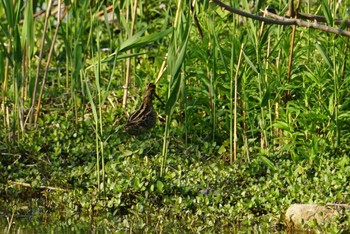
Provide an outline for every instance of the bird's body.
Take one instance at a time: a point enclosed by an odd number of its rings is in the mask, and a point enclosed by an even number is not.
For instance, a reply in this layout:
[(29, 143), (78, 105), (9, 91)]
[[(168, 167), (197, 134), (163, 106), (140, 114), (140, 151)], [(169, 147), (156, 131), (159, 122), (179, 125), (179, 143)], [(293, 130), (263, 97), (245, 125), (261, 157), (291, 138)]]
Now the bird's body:
[(145, 96), (139, 109), (130, 115), (125, 126), (125, 130), (130, 134), (135, 135), (139, 135), (145, 133), (155, 125), (157, 116), (156, 112), (153, 107), (153, 100), (154, 96), (158, 97), (155, 92), (155, 90), (156, 86), (152, 83), (150, 83), (147, 88)]

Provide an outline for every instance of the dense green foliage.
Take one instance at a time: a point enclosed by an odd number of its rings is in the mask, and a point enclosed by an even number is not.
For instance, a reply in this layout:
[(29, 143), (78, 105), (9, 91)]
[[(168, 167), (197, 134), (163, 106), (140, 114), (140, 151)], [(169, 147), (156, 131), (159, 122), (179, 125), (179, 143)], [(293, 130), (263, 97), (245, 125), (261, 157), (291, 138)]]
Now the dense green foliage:
[[(0, 215), (20, 221), (22, 216), (28, 218), (56, 229), (130, 230), (149, 232), (177, 232), (224, 231), (241, 228), (285, 230), (283, 214), (291, 203), (350, 203), (350, 117), (350, 69), (348, 63), (348, 39), (311, 29), (297, 28), (293, 50), (292, 67), (288, 66), (291, 45), (292, 27), (269, 25), (231, 14), (208, 2), (195, 3), (192, 11), (189, 2), (175, 1), (165, 3), (139, 0), (134, 23), (131, 19), (135, 1), (104, 1), (95, 5), (85, 1), (65, 2), (67, 15), (58, 26), (57, 15), (33, 17), (33, 13), (42, 7), (43, 1), (18, 1), (2, 0), (0, 4), (0, 57), (1, 111), (0, 170), (2, 174), (0, 181), (1, 206)], [(155, 99), (155, 108), (162, 118), (149, 133), (138, 137), (128, 135), (123, 129), (127, 114), (139, 106), (145, 88), (149, 82), (155, 82), (164, 61), (167, 68), (157, 84), (157, 93), (167, 103), (164, 107)], [(337, 7), (322, 0), (321, 7), (303, 3), (298, 11), (324, 15), (330, 24), (335, 14), (347, 19), (346, 6)], [(319, 228), (320, 231), (336, 232), (350, 231), (349, 211), (344, 211), (335, 223)], [(267, 4), (263, 0), (252, 6), (246, 1), (231, 1), (231, 6), (258, 14)], [(130, 60), (131, 78), (126, 109), (122, 106), (126, 71)], [(113, 6), (117, 24), (106, 21), (108, 4)], [(285, 1), (272, 1), (281, 16), (286, 10)], [(237, 137), (237, 149), (233, 144), (235, 132)], [(95, 17), (101, 11), (102, 18)], [(51, 45), (53, 53), (49, 59)]]

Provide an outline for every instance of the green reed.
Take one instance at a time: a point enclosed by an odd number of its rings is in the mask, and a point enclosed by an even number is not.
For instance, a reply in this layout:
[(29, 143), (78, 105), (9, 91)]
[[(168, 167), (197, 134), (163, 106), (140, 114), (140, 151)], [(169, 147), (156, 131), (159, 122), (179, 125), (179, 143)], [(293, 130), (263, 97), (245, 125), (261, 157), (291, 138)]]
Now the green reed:
[[(208, 1), (192, 3), (188, 1), (171, 1), (164, 10), (147, 11), (143, 1), (111, 1), (120, 33), (115, 33), (115, 25), (109, 22), (107, 8), (103, 3), (75, 2), (67, 5), (65, 18), (60, 25), (56, 24), (58, 15), (48, 11), (45, 16), (34, 18), (33, 12), (43, 1), (34, 6), (32, 1), (17, 1), (1, 0), (1, 23), (0, 58), (2, 122), (7, 132), (7, 139), (15, 139), (30, 126), (32, 114), (43, 119), (42, 110), (46, 105), (44, 100), (54, 88), (61, 93), (67, 93), (66, 111), (72, 111), (76, 125), (88, 115), (94, 116), (95, 128), (101, 145), (103, 132), (103, 112), (101, 108), (112, 89), (118, 90), (125, 83), (126, 67), (129, 66), (129, 84), (143, 86), (158, 73), (159, 61), (164, 58), (167, 50), (167, 77), (162, 77), (159, 83), (167, 86), (166, 122), (163, 137), (161, 175), (164, 173), (171, 133), (178, 129), (170, 129), (174, 114), (183, 127), (179, 132), (184, 130), (186, 143), (197, 144), (211, 141), (212, 151), (226, 157), (226, 150), (233, 154), (233, 136), (237, 136), (237, 156), (244, 155), (243, 160), (247, 160), (253, 155), (286, 154), (296, 160), (308, 158), (310, 154), (316, 155), (328, 146), (336, 148), (347, 134), (346, 125), (348, 113), (348, 91), (349, 85), (347, 60), (348, 40), (340, 37), (304, 28), (295, 28), (295, 44), (291, 45), (292, 37), (291, 27), (264, 24), (243, 17), (233, 16)], [(299, 11), (323, 14), (330, 26), (338, 15), (344, 19), (348, 16), (346, 9), (322, 0), (320, 8), (310, 3), (301, 5)], [(232, 1), (232, 6), (258, 14), (262, 1), (256, 6), (249, 5), (249, 1), (242, 1), (241, 5)], [(51, 74), (42, 74), (55, 66), (65, 67), (64, 80)], [(146, 69), (142, 61), (152, 54), (156, 62)], [(283, 1), (276, 1), (278, 13), (283, 14), (287, 9)], [(239, 50), (244, 42), (241, 65), (237, 67)], [(93, 102), (96, 108), (96, 115), (84, 107)], [(155, 15), (147, 26), (143, 20), (155, 12)], [(236, 115), (236, 131), (234, 135), (232, 121)], [(232, 83), (232, 76), (237, 73), (237, 83)], [(233, 89), (237, 89), (237, 100), (233, 98)], [(51, 60), (49, 48), (53, 48)], [(113, 67), (104, 66), (113, 62)], [(102, 17), (95, 16), (102, 11)], [(107, 52), (99, 52), (103, 47)], [(340, 28), (346, 27), (341, 23)]]

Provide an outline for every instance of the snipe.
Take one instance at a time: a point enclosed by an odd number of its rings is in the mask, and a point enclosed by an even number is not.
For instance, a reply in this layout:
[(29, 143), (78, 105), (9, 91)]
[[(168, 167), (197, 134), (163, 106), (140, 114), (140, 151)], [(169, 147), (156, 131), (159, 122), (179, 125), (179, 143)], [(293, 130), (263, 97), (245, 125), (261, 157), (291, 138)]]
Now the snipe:
[(155, 125), (157, 116), (156, 112), (153, 107), (153, 100), (154, 96), (158, 98), (163, 105), (165, 105), (163, 103), (157, 95), (155, 91), (156, 87), (154, 83), (150, 83), (147, 88), (146, 93), (144, 97), (141, 105), (139, 109), (130, 115), (125, 126), (125, 130), (130, 134), (135, 135), (140, 135), (146, 132), (150, 129)]

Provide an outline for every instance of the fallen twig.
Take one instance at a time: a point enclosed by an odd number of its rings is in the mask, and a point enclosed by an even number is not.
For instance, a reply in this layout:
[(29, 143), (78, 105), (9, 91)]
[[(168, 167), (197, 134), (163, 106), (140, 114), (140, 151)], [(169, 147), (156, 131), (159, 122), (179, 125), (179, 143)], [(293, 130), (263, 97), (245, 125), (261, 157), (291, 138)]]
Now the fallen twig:
[(331, 206), (332, 207), (341, 208), (350, 209), (350, 205), (346, 204), (331, 203), (327, 203), (326, 206), (327, 207)]
[[(23, 182), (12, 181), (8, 181), (9, 184), (16, 185), (20, 186), (33, 188), (33, 186), (31, 184)], [(49, 186), (40, 186), (37, 188), (50, 190), (63, 191), (67, 191), (67, 190), (62, 188)]]

